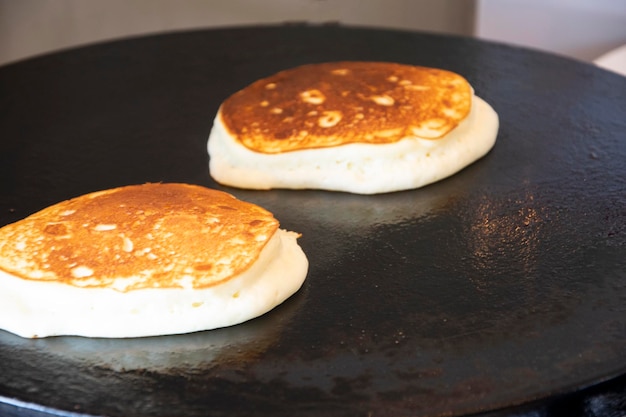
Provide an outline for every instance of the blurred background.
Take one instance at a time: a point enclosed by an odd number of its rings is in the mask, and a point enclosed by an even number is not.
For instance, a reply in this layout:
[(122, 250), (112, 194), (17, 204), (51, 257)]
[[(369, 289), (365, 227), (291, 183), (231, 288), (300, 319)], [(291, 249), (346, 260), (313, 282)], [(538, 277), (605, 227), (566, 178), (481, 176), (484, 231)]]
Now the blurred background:
[(179, 30), (264, 23), (303, 22), (317, 23), (336, 22), (343, 24), (382, 27), (466, 35), (549, 51), (582, 60), (590, 61), (605, 53), (626, 43), (626, 0), (0, 0), (0, 65), (56, 50), (123, 37)]

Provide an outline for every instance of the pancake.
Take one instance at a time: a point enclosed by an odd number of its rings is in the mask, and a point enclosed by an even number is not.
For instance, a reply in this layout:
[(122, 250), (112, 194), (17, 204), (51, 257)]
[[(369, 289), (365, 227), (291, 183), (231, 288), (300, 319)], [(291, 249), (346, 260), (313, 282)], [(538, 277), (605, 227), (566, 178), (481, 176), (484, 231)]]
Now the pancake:
[(283, 71), (253, 83), (227, 98), (219, 108), (208, 141), (211, 176), (221, 184), (250, 189), (292, 188), (297, 189), (313, 188), (367, 194), (373, 194), (417, 188), (450, 176), (485, 155), (494, 145), (498, 128), (498, 116), (489, 104), (475, 95), (472, 87), (462, 76), (447, 70), (382, 62), (332, 62), (306, 65)]
[(279, 223), (269, 211), (220, 191), (189, 184), (142, 184), (122, 187), (91, 193), (53, 205), (17, 222), (0, 228), (0, 327), (24, 337), (42, 337), (54, 335), (72, 335), (102, 337), (133, 337), (185, 333), (234, 325), (266, 313), (298, 290), (305, 279), (308, 263), (297, 242), (298, 234), (280, 229)]

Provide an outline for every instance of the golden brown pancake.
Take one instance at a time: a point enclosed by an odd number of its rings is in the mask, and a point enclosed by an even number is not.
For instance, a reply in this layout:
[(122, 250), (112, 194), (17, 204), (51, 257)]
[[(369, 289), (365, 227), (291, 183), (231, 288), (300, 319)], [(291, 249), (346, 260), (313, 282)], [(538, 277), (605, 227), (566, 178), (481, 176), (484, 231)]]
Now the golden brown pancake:
[(499, 126), (498, 114), (486, 101), (475, 95), (473, 89), (463, 77), (446, 70), (382, 62), (337, 62), (307, 65), (286, 70), (253, 83), (225, 100), (217, 111), (207, 145), (210, 175), (220, 184), (247, 189), (320, 189), (365, 194), (385, 193), (418, 188), (450, 176), (487, 154), (495, 143)]
[(53, 205), (17, 222), (0, 228), (0, 270), (27, 280), (54, 281), (80, 287), (97, 288), (113, 286), (126, 291), (148, 288), (206, 288), (230, 279), (245, 270), (256, 261), (261, 251), (280, 225), (270, 212), (256, 205), (241, 201), (226, 193), (194, 185), (157, 183), (127, 186), (89, 194)]
[(306, 65), (283, 71), (255, 82), (226, 99), (219, 112), (228, 132), (242, 144), (252, 151), (271, 154), (298, 150), (331, 147), (353, 143), (384, 144), (397, 142), (409, 136), (435, 140), (443, 137), (457, 126), (469, 113), (472, 105), (473, 89), (462, 76), (446, 70), (384, 62), (333, 62)]
[(298, 233), (280, 229), (278, 222), (270, 212), (256, 205), (241, 201), (229, 194), (195, 185), (173, 183), (125, 186), (84, 195), (46, 208), (22, 220), (0, 229), (0, 328), (29, 338), (62, 335), (123, 338), (188, 333), (235, 325), (259, 316), (274, 308), (296, 292), (304, 282), (308, 268), (307, 258), (297, 242)]

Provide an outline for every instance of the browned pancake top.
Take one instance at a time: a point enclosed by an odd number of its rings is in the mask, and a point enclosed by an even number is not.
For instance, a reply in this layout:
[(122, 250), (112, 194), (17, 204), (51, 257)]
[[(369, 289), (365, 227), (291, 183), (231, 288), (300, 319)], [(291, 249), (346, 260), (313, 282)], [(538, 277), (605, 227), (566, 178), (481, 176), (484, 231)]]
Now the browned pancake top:
[(446, 70), (382, 62), (333, 62), (307, 65), (287, 70), (257, 81), (225, 100), (219, 114), (228, 132), (249, 149), (264, 153), (277, 153), (303, 149), (329, 147), (353, 143), (365, 143), (380, 144), (396, 142), (408, 136), (415, 136), (427, 139), (438, 139), (456, 127), (470, 112), (473, 91), (468, 82), (459, 75)]
[(145, 288), (208, 287), (227, 280), (248, 268), (258, 257), (262, 249), (278, 227), (278, 223), (271, 213), (256, 205), (238, 200), (230, 194), (194, 185), (180, 184), (145, 184), (122, 187), (89, 194), (53, 205), (22, 220), (0, 229), (0, 269), (27, 280), (55, 281), (82, 287), (112, 287), (123, 291)]

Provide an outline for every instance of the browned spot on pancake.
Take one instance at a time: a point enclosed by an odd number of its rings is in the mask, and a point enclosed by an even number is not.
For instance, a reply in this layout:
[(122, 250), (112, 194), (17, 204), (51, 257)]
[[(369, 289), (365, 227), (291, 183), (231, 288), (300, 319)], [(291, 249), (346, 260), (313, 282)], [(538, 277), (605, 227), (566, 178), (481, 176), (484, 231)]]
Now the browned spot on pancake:
[(44, 227), (44, 233), (46, 234), (59, 236), (66, 235), (67, 233), (67, 229), (65, 225), (63, 224), (57, 223), (53, 223), (55, 224), (49, 224)]
[(196, 264), (195, 266), (194, 264), (194, 269), (200, 271), (207, 271), (211, 269), (212, 269), (213, 265), (209, 264)]
[(82, 287), (113, 287), (128, 290), (146, 288), (175, 288), (187, 285), (190, 276), (194, 288), (208, 287), (227, 280), (249, 268), (278, 227), (278, 223), (271, 213), (261, 207), (238, 200), (230, 194), (193, 185), (181, 184), (144, 184), (113, 189), (86, 195), (51, 206), (22, 220), (0, 229), (0, 269), (24, 279), (59, 282)]
[(266, 153), (277, 153), (303, 149), (329, 147), (352, 143), (368, 143), (379, 144), (396, 142), (408, 136), (416, 136), (426, 139), (439, 139), (453, 129), (469, 114), (473, 92), (467, 80), (455, 73), (439, 69), (382, 62), (335, 62), (307, 65), (283, 71), (254, 83), (234, 94), (225, 101), (220, 110), (220, 116), (229, 133), (251, 150)]

